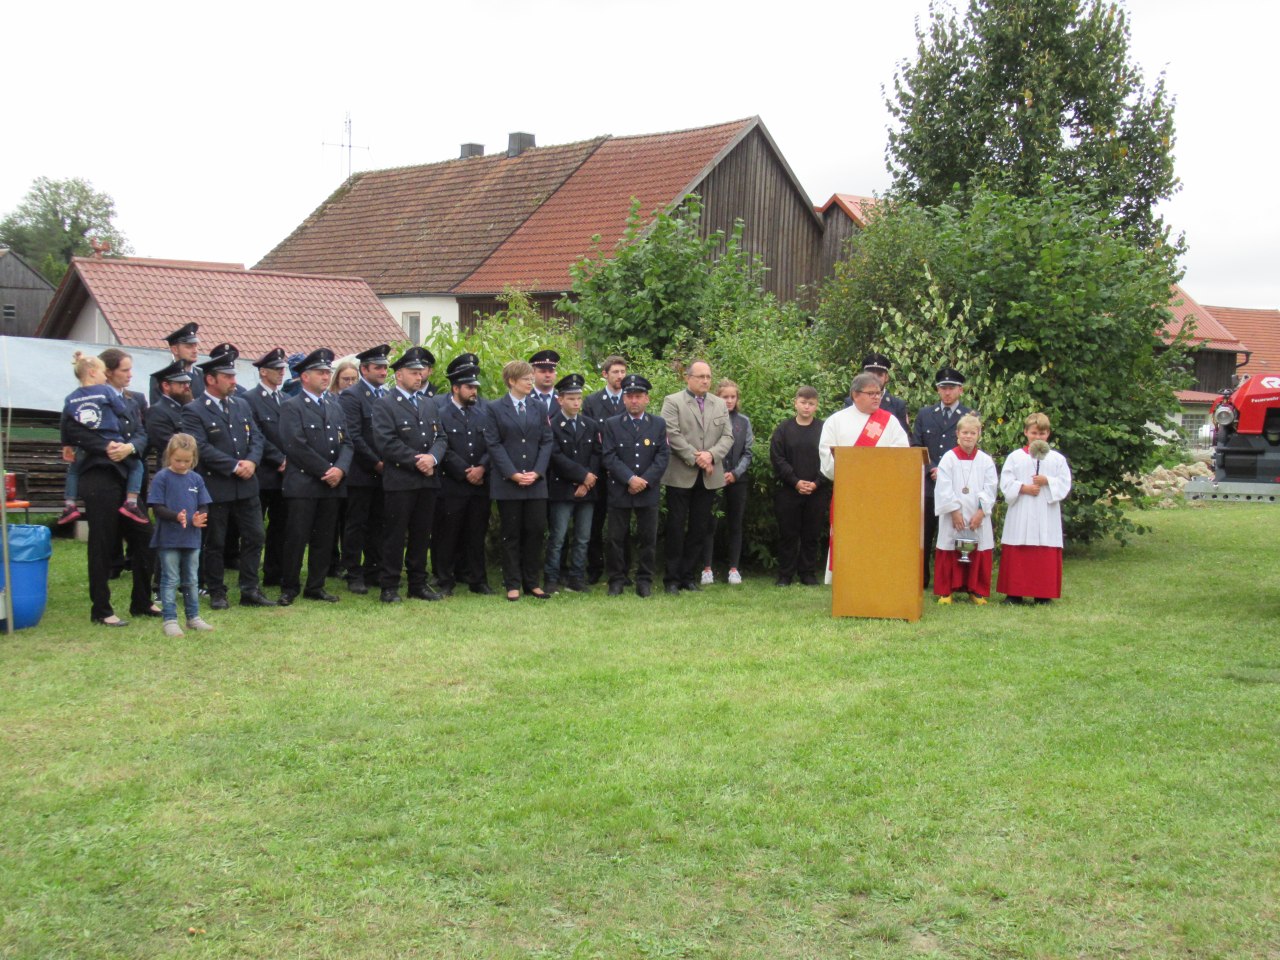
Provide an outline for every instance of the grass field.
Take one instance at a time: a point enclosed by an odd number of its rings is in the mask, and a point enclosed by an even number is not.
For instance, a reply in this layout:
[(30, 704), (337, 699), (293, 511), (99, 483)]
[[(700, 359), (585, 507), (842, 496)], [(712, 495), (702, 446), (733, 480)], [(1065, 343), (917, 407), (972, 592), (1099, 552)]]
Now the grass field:
[(924, 958), (1280, 957), (1280, 510), (1231, 504), (1147, 514), (1154, 531), (1127, 548), (1105, 547), (1067, 558), (1065, 600), (1050, 607), (928, 607), (921, 623), (832, 621), (826, 588), (776, 589), (766, 576), (673, 599), (562, 595), (545, 604), (461, 595), (441, 604), (407, 603), (389, 613), (373, 597), (208, 615), (216, 634), (165, 641), (156, 620), (116, 631), (89, 626), (83, 546), (59, 543), (53, 563), (50, 610), (41, 626), (0, 641), (0, 956), (17, 958), (784, 957)]

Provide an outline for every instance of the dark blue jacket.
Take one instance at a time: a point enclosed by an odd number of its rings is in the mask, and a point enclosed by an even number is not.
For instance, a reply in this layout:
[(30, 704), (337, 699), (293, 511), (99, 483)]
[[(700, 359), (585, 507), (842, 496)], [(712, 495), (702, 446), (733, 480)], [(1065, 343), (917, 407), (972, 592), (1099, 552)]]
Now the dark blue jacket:
[[(489, 497), (489, 479), (487, 474), (491, 467), (491, 460), (484, 434), (484, 428), (487, 417), (487, 407), (478, 402), (465, 417), (452, 401), (451, 396), (446, 394), (442, 403), (437, 402), (438, 414), (447, 443), (442, 481), (442, 495), (446, 497), (460, 497), (464, 496)], [(487, 468), (483, 484), (477, 485), (467, 482), (465, 470), (475, 465)]]
[[(352, 445), (346, 433), (344, 418), (340, 407), (331, 400), (318, 403), (303, 391), (280, 406), (280, 435), (286, 462), (282, 491), (286, 498), (325, 499), (346, 497), (345, 476), (351, 467), (353, 454)], [(320, 478), (334, 465), (344, 472), (344, 482), (332, 488)]]
[[(597, 486), (602, 485), (599, 426), (592, 418), (582, 415), (578, 417), (577, 432), (570, 432), (568, 418), (562, 410), (552, 421), (551, 426), (553, 444), (548, 479), (548, 498), (552, 501), (574, 501), (576, 488), (585, 480), (587, 472), (597, 476)], [(595, 495), (593, 490), (582, 501), (594, 500)]]
[(233, 472), (238, 462), (245, 459), (260, 464), (263, 447), (262, 437), (247, 401), (235, 396), (222, 400), (226, 411), (219, 410), (209, 395), (184, 405), (182, 417), (182, 430), (196, 438), (199, 455), (197, 470), (204, 477), (213, 503), (219, 503), (257, 497), (258, 483), (256, 474), (246, 479), (237, 478)]
[[(519, 415), (509, 393), (487, 405), (484, 434), (490, 457), (489, 477), (491, 498), (495, 500), (545, 499), (547, 495), (546, 475), (551, 455), (552, 439), (543, 404), (531, 397), (526, 398), (524, 416)], [(530, 486), (521, 486), (511, 479), (518, 472), (534, 471), (540, 478)]]
[(183, 405), (177, 401), (162, 394), (159, 399), (148, 408), (145, 416), (148, 444), (154, 456), (156, 469), (160, 469), (167, 443), (175, 433), (182, 432), (182, 415)]
[[(347, 430), (354, 450), (354, 456), (347, 482), (350, 487), (375, 487), (381, 485), (381, 476), (375, 469), (380, 459), (373, 442), (372, 414), (377, 398), (372, 388), (362, 378), (339, 394)], [(384, 385), (383, 390), (393, 389)]]
[(283, 476), (280, 467), (285, 461), (280, 430), (280, 409), (288, 397), (282, 394), (280, 404), (269, 398), (267, 389), (260, 385), (247, 392), (246, 397), (263, 437), (263, 453), (258, 472), (259, 488), (263, 490), (282, 490)]
[[(608, 502), (610, 509), (616, 506), (628, 509), (659, 505), (661, 480), (670, 458), (665, 421), (646, 412), (638, 428), (632, 425), (632, 417), (626, 413), (606, 421), (602, 429), (602, 465), (608, 476)], [(648, 482), (648, 487), (639, 494), (629, 494), (628, 485), (631, 478), (638, 475)]]
[[(373, 433), (375, 446), (384, 463), (383, 491), (419, 490), (440, 487), (447, 442), (431, 398), (422, 397), (415, 406), (398, 388), (392, 387), (389, 393), (375, 403), (373, 411)], [(436, 461), (435, 471), (429, 476), (416, 469), (416, 457), (422, 454), (430, 454)]]

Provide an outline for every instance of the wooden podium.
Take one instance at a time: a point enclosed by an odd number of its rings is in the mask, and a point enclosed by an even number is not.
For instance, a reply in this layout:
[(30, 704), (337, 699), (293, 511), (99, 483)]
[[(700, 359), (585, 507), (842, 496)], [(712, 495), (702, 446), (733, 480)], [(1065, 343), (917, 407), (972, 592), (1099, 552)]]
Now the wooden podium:
[(836, 617), (859, 617), (919, 620), (923, 612), (923, 545), (924, 471), (928, 456), (926, 448), (887, 448), (847, 446), (834, 448), (835, 468), (832, 545), (832, 615)]

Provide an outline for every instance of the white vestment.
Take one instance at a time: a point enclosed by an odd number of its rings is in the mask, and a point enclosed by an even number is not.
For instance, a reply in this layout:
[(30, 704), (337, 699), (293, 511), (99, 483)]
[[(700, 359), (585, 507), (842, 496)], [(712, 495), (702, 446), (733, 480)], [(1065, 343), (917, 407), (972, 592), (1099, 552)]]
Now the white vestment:
[(959, 508), (966, 523), (980, 508), (985, 514), (978, 532), (978, 550), (991, 550), (995, 546), (991, 518), (997, 496), (997, 473), (993, 459), (980, 449), (971, 460), (960, 459), (953, 450), (947, 450), (939, 463), (935, 488), (935, 511), (938, 517), (937, 550), (951, 550), (955, 549), (955, 531), (951, 514)]
[[(1072, 484), (1071, 473), (1066, 459), (1054, 449), (1043, 461), (1036, 461), (1026, 450), (1018, 449), (1009, 455), (1000, 474), (999, 486), (1008, 504), (1001, 542), (1009, 545), (1063, 547), (1060, 502), (1069, 495)], [(1020, 493), (1021, 485), (1030, 483), (1037, 471), (1048, 479), (1048, 484), (1035, 496)]]
[[(838, 446), (854, 446), (862, 434), (870, 415), (862, 413), (851, 405), (830, 416), (824, 423), (819, 440), (820, 468), (823, 474), (834, 481), (835, 463), (832, 448)], [(910, 447), (908, 436), (896, 418), (890, 414), (881, 434), (874, 445), (878, 447)]]

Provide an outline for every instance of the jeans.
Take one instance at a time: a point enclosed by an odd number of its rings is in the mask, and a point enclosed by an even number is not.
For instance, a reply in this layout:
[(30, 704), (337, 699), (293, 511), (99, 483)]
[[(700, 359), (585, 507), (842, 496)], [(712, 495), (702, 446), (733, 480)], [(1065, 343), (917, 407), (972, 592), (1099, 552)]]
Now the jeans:
[(560, 576), (561, 558), (571, 519), (574, 526), (572, 549), (570, 554), (568, 576), (570, 581), (584, 581), (586, 573), (586, 556), (592, 530), (592, 521), (595, 504), (593, 499), (568, 501), (549, 501), (549, 535), (544, 575), (547, 583), (559, 582)]
[(196, 548), (158, 548), (158, 557), (160, 572), (160, 596), (163, 621), (177, 620), (176, 601), (176, 589), (181, 582), (184, 603), (185, 617), (189, 621), (199, 616), (199, 605), (197, 581), (200, 549)]

